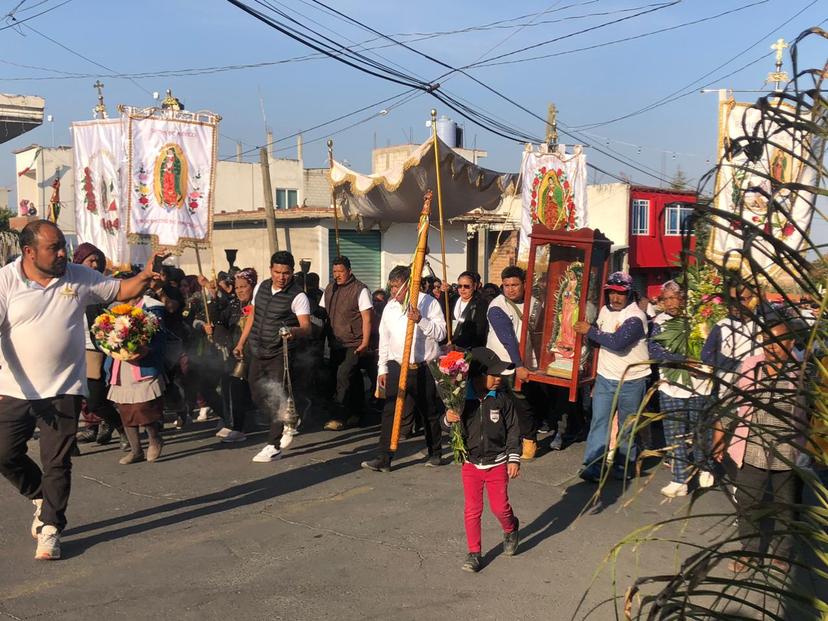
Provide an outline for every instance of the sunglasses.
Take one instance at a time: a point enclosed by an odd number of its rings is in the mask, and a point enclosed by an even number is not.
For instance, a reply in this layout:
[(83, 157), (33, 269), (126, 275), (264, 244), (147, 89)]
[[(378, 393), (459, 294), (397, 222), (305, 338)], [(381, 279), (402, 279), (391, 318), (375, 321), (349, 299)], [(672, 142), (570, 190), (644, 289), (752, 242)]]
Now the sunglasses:
[(472, 285), (464, 284), (458, 284), (457, 287), (459, 289), (471, 289), (472, 287)]

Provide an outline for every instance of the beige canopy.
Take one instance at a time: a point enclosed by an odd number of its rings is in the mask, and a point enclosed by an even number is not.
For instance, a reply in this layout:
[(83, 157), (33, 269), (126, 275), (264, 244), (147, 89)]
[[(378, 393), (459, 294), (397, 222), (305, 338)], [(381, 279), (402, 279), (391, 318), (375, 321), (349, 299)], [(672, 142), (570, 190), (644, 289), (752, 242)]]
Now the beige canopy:
[[(369, 219), (390, 222), (417, 222), (422, 208), (424, 193), (430, 189), (434, 192), (434, 210), (436, 213), (437, 187), (433, 140), (429, 140), (421, 145), (403, 162), (381, 173), (366, 175), (358, 173), (334, 161), (330, 175), (337, 202), (345, 217)], [(513, 193), (518, 174), (504, 174), (486, 169), (471, 163), (438, 139), (440, 160), (440, 177), (444, 218), (450, 219), (480, 208), (490, 211), (498, 207), (504, 193)]]

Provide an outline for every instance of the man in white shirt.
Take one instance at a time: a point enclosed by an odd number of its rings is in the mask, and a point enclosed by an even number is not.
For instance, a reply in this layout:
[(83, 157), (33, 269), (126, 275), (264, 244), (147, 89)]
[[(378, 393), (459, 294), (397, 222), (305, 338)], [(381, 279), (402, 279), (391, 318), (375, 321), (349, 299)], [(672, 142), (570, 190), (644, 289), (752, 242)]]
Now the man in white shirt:
[[(82, 398), (87, 394), (85, 348), (85, 310), (88, 305), (128, 300), (141, 295), (154, 276), (151, 259), (142, 273), (128, 280), (110, 279), (85, 266), (68, 263), (64, 234), (53, 224), (44, 219), (28, 223), (20, 234), (21, 258), (0, 269), (0, 350), (2, 354), (0, 373), (0, 472), (25, 496), (33, 501), (35, 511), (31, 533), (38, 541), (35, 559), (52, 560), (60, 558), (60, 533), (66, 524), (65, 514), (71, 486), (71, 459)], [(27, 445), (36, 426), (40, 431), (40, 451), (42, 470), (27, 454)]]
[(259, 463), (267, 463), (280, 459), (282, 450), (292, 442), (292, 435), (286, 432), (284, 423), (279, 420), (279, 411), (285, 406), (286, 388), (283, 384), (285, 369), (285, 353), (280, 329), (287, 328), (288, 371), (294, 380), (294, 358), (298, 338), (309, 336), (311, 331), (309, 299), (294, 278), (295, 259), (289, 251), (278, 251), (271, 256), (271, 279), (261, 281), (254, 290), (251, 304), (254, 308), (252, 321), (248, 320), (233, 353), (240, 360), (243, 356), (244, 345), (248, 344), (251, 358), (248, 370), (248, 379), (254, 403), (262, 410), (268, 412), (271, 418), (270, 434), (266, 445), (251, 461)]
[(617, 409), (619, 436), (617, 444), (619, 456), (614, 461), (613, 474), (617, 479), (631, 478), (637, 454), (635, 438), (626, 419), (638, 412), (645, 393), (650, 370), (647, 340), (647, 317), (636, 302), (632, 278), (624, 272), (613, 272), (604, 287), (606, 303), (599, 312), (595, 326), (581, 320), (574, 325), (575, 332), (586, 336), (601, 348), (598, 354), (597, 375), (592, 396), (592, 415), (580, 477), (589, 482), (600, 482), (602, 465), (606, 452), (614, 404)]
[[(386, 392), (386, 403), (383, 411), (378, 457), (361, 463), (363, 468), (376, 471), (389, 472), (393, 455), (390, 449), (390, 443), (402, 364), (407, 367), (407, 383), (406, 396), (401, 428), (410, 427), (416, 410), (419, 412), (423, 421), (428, 452), (427, 466), (442, 466), (440, 417), (441, 406), (435, 383), (427, 364), (440, 356), (439, 344), (446, 336), (446, 322), (438, 302), (428, 294), (420, 294), (416, 308), (404, 304), (411, 272), (408, 266), (396, 266), (389, 274), (390, 299), (383, 312), (379, 328), (378, 386)], [(416, 323), (409, 361), (403, 361), (403, 351), (409, 318)]]

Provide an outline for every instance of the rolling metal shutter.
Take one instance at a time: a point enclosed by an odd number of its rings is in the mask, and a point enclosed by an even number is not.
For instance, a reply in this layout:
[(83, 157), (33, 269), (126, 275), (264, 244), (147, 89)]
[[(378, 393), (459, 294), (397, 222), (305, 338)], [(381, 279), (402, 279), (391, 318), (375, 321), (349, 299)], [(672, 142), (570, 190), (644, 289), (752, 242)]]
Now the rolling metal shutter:
[[(340, 230), (340, 248), (341, 254), (349, 258), (352, 270), (357, 279), (361, 280), (371, 291), (382, 288), (383, 284), (381, 272), (381, 232), (376, 230), (360, 232), (351, 230)], [(329, 228), (329, 256), (331, 262), (337, 256), (334, 230)]]

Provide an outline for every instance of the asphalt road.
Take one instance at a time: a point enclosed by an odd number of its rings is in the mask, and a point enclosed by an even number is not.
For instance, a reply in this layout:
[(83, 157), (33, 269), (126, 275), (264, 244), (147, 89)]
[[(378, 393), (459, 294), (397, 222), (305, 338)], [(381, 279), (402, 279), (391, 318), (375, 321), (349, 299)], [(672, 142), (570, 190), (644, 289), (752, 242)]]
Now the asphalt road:
[[(666, 469), (657, 465), (652, 480), (642, 478), (626, 493), (619, 482), (608, 483), (598, 507), (582, 515), (596, 488), (575, 478), (583, 448), (581, 443), (523, 465), (521, 477), (510, 485), (511, 502), (522, 523), (519, 555), (509, 558), (500, 554), (500, 532), (493, 516), (483, 513), (485, 567), (477, 576), (459, 570), (466, 552), (462, 516), (463, 495), (458, 467), (425, 468), (420, 453), (422, 438), (406, 441), (390, 475), (360, 470), (359, 463), (373, 452), (378, 428), (301, 433), (282, 460), (269, 464), (250, 463), (265, 438), (262, 432), (237, 445), (220, 444), (214, 436), (215, 420), (179, 432), (169, 431), (164, 456), (154, 464), (119, 465), (117, 442), (105, 447), (84, 445), (84, 454), (75, 460), (73, 487), (61, 562), (34, 562), (34, 543), (30, 537), (31, 503), (0, 480), (0, 620), (59, 619), (63, 621), (98, 619), (338, 619), (616, 619), (610, 606), (594, 606), (624, 592), (637, 576), (671, 572), (677, 565), (676, 547), (666, 542), (623, 549), (613, 570), (603, 563), (614, 544), (640, 526), (681, 513), (689, 499), (665, 500), (657, 492), (670, 478)], [(713, 522), (693, 522), (683, 537), (704, 542)], [(710, 511), (727, 505), (723, 492), (706, 493), (698, 505)], [(36, 440), (29, 447), (37, 455)]]

